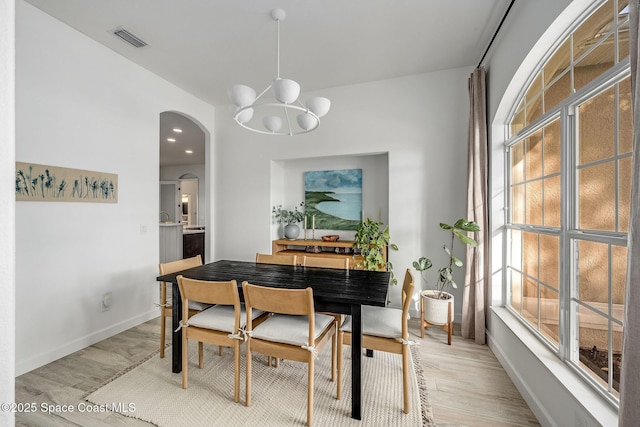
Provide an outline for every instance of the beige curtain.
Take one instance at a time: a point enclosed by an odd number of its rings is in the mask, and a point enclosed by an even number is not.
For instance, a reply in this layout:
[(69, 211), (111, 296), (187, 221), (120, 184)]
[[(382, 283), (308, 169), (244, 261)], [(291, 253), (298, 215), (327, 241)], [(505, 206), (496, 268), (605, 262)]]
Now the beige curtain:
[(634, 145), (632, 195), (628, 242), (628, 257), (625, 308), (621, 387), (620, 407), (619, 412), (619, 426), (631, 427), (640, 425), (640, 289), (640, 264), (636, 252), (640, 252), (640, 94), (638, 86), (638, 59), (639, 55), (638, 48), (640, 44), (638, 38), (638, 0), (631, 0), (630, 5), (630, 55), (633, 103)]
[(488, 263), (489, 224), (487, 195), (488, 189), (487, 133), (485, 71), (484, 67), (479, 67), (474, 70), (469, 79), (469, 91), (470, 105), (468, 147), (468, 177), (467, 220), (473, 220), (480, 226), (480, 230), (475, 237), (478, 242), (478, 246), (474, 248), (467, 246), (465, 283), (463, 293), (463, 306), (461, 331), (463, 337), (474, 339), (477, 344), (485, 344), (485, 317), (488, 292), (487, 288), (489, 268)]

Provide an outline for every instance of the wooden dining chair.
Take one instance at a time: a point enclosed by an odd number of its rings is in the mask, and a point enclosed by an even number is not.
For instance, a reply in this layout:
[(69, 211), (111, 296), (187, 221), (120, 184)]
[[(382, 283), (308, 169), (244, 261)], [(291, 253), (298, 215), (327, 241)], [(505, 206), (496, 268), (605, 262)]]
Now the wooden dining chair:
[(309, 267), (331, 268), (340, 269), (350, 269), (350, 258), (345, 257), (345, 258), (315, 257), (317, 256), (303, 256), (302, 265)]
[(297, 261), (297, 255), (283, 255), (275, 254), (277, 255), (268, 254), (256, 253), (256, 263), (274, 264), (283, 265), (296, 265)]
[[(333, 258), (327, 257), (303, 256), (302, 265), (306, 267), (330, 268), (350, 270), (350, 258)], [(334, 317), (334, 325), (335, 329), (334, 344), (337, 347), (338, 331), (343, 319), (343, 315), (339, 313), (325, 312), (320, 312), (323, 314), (329, 315)], [(332, 359), (332, 372), (331, 370), (332, 380), (335, 378), (335, 368), (337, 361)]]
[[(160, 358), (164, 358), (165, 354), (166, 324), (166, 319), (172, 317), (172, 294), (171, 296), (172, 283), (160, 282), (160, 297), (159, 302), (161, 319), (160, 332)], [(201, 255), (197, 256), (175, 261), (159, 264), (159, 271), (160, 275), (170, 274), (194, 267), (201, 266), (202, 262)], [(208, 305), (197, 302), (193, 302), (190, 308), (190, 315), (195, 314), (208, 307)]]
[[(246, 307), (247, 323), (246, 329), (249, 336), (246, 347), (246, 407), (251, 405), (252, 352), (256, 352), (308, 364), (307, 426), (312, 426), (313, 411), (314, 369), (315, 359), (328, 342), (332, 342), (332, 360), (336, 350), (332, 338), (335, 331), (333, 327), (333, 317), (317, 313), (314, 309), (313, 292), (311, 288), (301, 289), (287, 289), (264, 287), (250, 284), (245, 281), (242, 285)], [(257, 326), (252, 319), (254, 309), (262, 310), (273, 314)]]
[[(224, 347), (232, 347), (234, 352), (234, 401), (239, 402), (240, 360), (240, 345), (245, 339), (243, 332), (247, 317), (244, 307), (240, 302), (239, 294), (236, 281), (216, 282), (191, 279), (181, 276), (177, 276), (178, 284), (182, 299), (183, 320), (187, 318), (189, 311), (189, 303), (195, 301), (211, 305), (210, 307), (190, 317), (181, 324), (182, 334), (182, 388), (186, 389), (188, 385), (188, 339), (198, 340), (198, 367), (203, 369), (203, 342), (209, 343)], [(251, 318), (257, 325), (267, 317), (262, 310), (252, 310)]]
[[(256, 263), (270, 264), (285, 265), (291, 265), (293, 266), (297, 265), (297, 255), (283, 255), (274, 254), (276, 255), (268, 254), (256, 253)], [(267, 364), (270, 366), (278, 367), (279, 362), (278, 358), (272, 359), (272, 356), (268, 356)]]
[[(393, 353), (402, 355), (403, 387), (403, 393), (404, 413), (408, 413), (410, 408), (409, 397), (409, 349), (408, 322), (409, 310), (414, 288), (414, 280), (411, 271), (407, 269), (405, 275), (402, 291), (402, 309), (362, 305), (362, 348)], [(337, 351), (338, 365), (338, 377), (337, 390), (338, 400), (341, 396), (343, 345), (351, 345), (352, 329), (351, 316), (347, 316), (338, 333), (338, 347)]]

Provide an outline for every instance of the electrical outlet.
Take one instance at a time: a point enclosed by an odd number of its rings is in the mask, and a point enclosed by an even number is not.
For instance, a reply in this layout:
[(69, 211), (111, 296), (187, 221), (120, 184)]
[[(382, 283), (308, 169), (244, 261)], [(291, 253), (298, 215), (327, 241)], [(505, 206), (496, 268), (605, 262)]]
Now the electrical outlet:
[(102, 300), (102, 311), (104, 312), (110, 310), (112, 302), (112, 292), (108, 292), (103, 295)]

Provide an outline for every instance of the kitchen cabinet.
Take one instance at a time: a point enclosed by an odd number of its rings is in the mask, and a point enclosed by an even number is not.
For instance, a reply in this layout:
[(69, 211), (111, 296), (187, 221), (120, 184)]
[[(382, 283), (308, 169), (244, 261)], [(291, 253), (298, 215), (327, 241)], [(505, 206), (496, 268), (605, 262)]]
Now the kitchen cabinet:
[(185, 231), (183, 235), (183, 258), (187, 258), (196, 256), (200, 254), (204, 263), (205, 260), (205, 231), (193, 232)]

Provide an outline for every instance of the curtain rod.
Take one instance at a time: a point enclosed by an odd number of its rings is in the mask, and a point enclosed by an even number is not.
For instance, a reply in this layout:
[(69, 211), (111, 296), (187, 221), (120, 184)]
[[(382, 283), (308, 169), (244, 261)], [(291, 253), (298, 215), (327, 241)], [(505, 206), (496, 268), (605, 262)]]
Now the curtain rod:
[(490, 42), (485, 51), (476, 68), (480, 68), (481, 65), (486, 56), (490, 49), (505, 20), (510, 11), (510, 10), (515, 2), (515, 0), (511, 0), (511, 1), (495, 32), (492, 37)]

